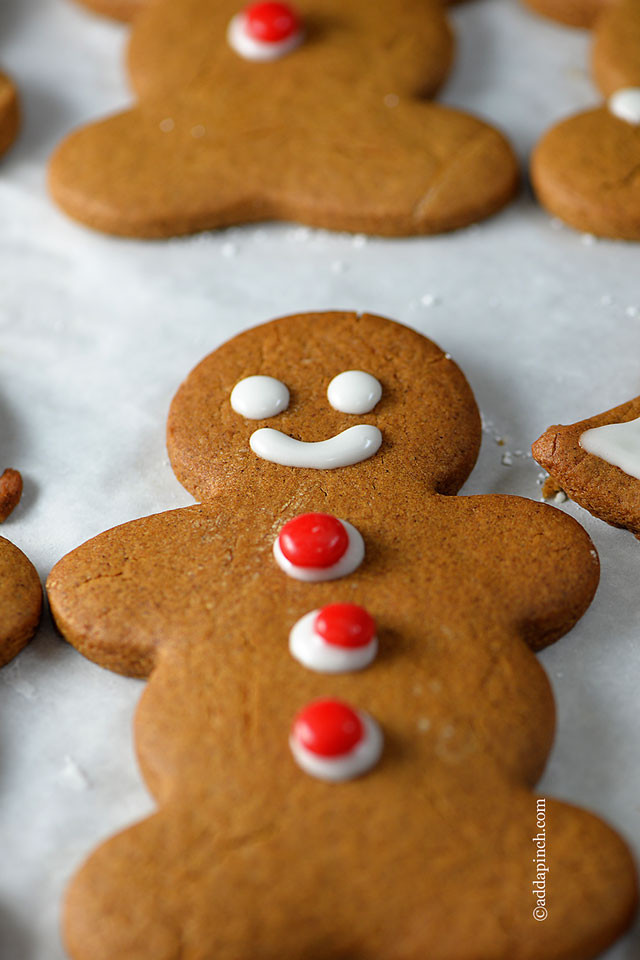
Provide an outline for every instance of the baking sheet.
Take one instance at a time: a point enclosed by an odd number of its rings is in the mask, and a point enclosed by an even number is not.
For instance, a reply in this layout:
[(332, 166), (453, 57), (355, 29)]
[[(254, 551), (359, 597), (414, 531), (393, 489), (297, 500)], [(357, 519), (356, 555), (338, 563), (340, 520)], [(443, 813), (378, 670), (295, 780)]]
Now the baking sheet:
[[(505, 213), (480, 226), (447, 237), (394, 241), (370, 240), (286, 225), (256, 226), (164, 243), (129, 242), (95, 235), (69, 222), (50, 205), (44, 189), (44, 162), (58, 140), (73, 125), (129, 102), (121, 61), (126, 28), (103, 21), (63, 0), (0, 0), (0, 60), (21, 85), (26, 115), (22, 139), (0, 168), (0, 465), (21, 468), (25, 478), (24, 502), (1, 531), (29, 554), (43, 578), (62, 554), (111, 525), (192, 501), (171, 474), (164, 447), (164, 425), (170, 399), (179, 383), (204, 354), (247, 326), (293, 311), (340, 307), (378, 311), (418, 328), (453, 354), (471, 381), (485, 419), (485, 443), (467, 492), (509, 492), (539, 498), (539, 470), (526, 451), (545, 426), (600, 411), (640, 393), (640, 248), (581, 236), (553, 221), (525, 193)], [(143, 685), (95, 667), (60, 640), (47, 618), (35, 642), (0, 674), (0, 939), (6, 960), (63, 960), (57, 925), (63, 887), (74, 869), (99, 841), (153, 808), (135, 766), (130, 722)], [(540, 791), (574, 801), (602, 814), (625, 834), (640, 855), (640, 622), (638, 612), (640, 545), (628, 534), (610, 529), (567, 503), (593, 536), (603, 563), (602, 583), (592, 608), (571, 634), (541, 656), (558, 696), (558, 739)], [(442, 99), (482, 113), (508, 131), (523, 158), (549, 123), (599, 99), (587, 75), (587, 34), (543, 22), (508, 0), (476, 0), (453, 11), (460, 41), (458, 67)], [(607, 954), (607, 960), (629, 960), (639, 954), (638, 931)], [(553, 871), (548, 889), (553, 910)]]

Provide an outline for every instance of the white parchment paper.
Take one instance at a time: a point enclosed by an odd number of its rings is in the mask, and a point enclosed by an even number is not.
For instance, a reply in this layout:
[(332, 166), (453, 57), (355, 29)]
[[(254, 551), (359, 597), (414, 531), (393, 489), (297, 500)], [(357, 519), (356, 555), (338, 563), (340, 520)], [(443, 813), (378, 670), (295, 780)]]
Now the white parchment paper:
[[(538, 209), (526, 191), (505, 213), (480, 226), (446, 237), (395, 241), (368, 240), (285, 225), (258, 226), (164, 243), (129, 242), (95, 235), (66, 220), (49, 202), (44, 185), (46, 158), (67, 129), (129, 102), (121, 56), (127, 31), (60, 0), (0, 0), (0, 61), (21, 86), (26, 116), (22, 139), (0, 168), (0, 465), (21, 469), (27, 482), (22, 505), (1, 531), (29, 554), (43, 578), (64, 553), (111, 525), (190, 502), (169, 468), (164, 446), (165, 418), (174, 389), (203, 355), (247, 326), (293, 311), (341, 307), (377, 311), (414, 326), (453, 354), (470, 379), (485, 418), (486, 434), (478, 466), (465, 489), (470, 492), (509, 492), (539, 498), (539, 469), (527, 454), (530, 444), (549, 423), (569, 422), (623, 401), (640, 392), (640, 247), (599, 241), (564, 228)], [(143, 685), (94, 667), (59, 639), (47, 619), (33, 644), (0, 673), (0, 950), (3, 960), (63, 960), (58, 927), (63, 884), (98, 841), (152, 809), (135, 765), (130, 722)], [(566, 505), (593, 536), (602, 560), (603, 579), (594, 605), (572, 633), (541, 656), (557, 693), (559, 736), (540, 790), (585, 805), (611, 820), (640, 852), (640, 545), (628, 534), (608, 528), (571, 504)], [(476, 0), (454, 11), (460, 42), (458, 66), (443, 99), (481, 113), (508, 131), (523, 159), (550, 122), (599, 99), (587, 74), (587, 34), (541, 21), (508, 0)], [(606, 960), (630, 960), (639, 954), (638, 932), (610, 952)], [(552, 835), (549, 840), (549, 910), (553, 909)]]

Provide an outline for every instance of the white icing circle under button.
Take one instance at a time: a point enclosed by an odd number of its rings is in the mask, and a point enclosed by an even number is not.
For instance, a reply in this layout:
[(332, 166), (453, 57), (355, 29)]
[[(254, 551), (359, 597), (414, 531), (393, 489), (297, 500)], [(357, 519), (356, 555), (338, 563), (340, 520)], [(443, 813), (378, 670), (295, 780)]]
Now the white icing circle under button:
[(248, 419), (264, 419), (277, 415), (288, 408), (290, 399), (289, 390), (284, 383), (270, 376), (255, 375), (245, 378), (237, 383), (233, 389), (230, 398), (231, 406), (235, 412)]
[(349, 414), (362, 414), (370, 412), (377, 405), (382, 395), (382, 386), (376, 378), (366, 372), (355, 370), (350, 370), (342, 373), (333, 378), (328, 387), (327, 394), (330, 405), (336, 410)]
[(316, 618), (321, 610), (317, 609), (310, 612), (297, 621), (289, 634), (289, 648), (292, 656), (308, 669), (323, 673), (342, 673), (360, 670), (369, 666), (376, 657), (378, 646), (377, 636), (363, 647), (352, 648), (342, 647), (328, 643), (314, 628)]
[(240, 12), (231, 19), (227, 31), (227, 40), (232, 49), (243, 58), (250, 61), (263, 62), (271, 61), (281, 58), (298, 47), (304, 38), (304, 31), (300, 30), (279, 42), (269, 42), (261, 41), (250, 35), (247, 29), (247, 19), (244, 13)]
[(363, 537), (355, 527), (346, 521), (340, 520), (348, 535), (349, 543), (347, 549), (341, 558), (334, 564), (328, 567), (319, 568), (295, 566), (283, 553), (277, 536), (273, 546), (274, 557), (281, 570), (294, 579), (306, 582), (320, 582), (334, 580), (345, 576), (355, 571), (363, 562), (365, 554), (365, 547)]
[(330, 782), (341, 782), (355, 778), (369, 771), (380, 759), (383, 748), (383, 737), (381, 729), (374, 719), (363, 711), (357, 711), (363, 726), (363, 736), (359, 743), (346, 755), (333, 758), (323, 757), (310, 751), (291, 734), (289, 744), (295, 760), (304, 772), (318, 779)]
[(622, 470), (626, 474), (640, 481), (640, 418), (626, 422), (610, 424), (587, 430), (580, 437), (579, 442), (581, 447), (587, 452)]
[(640, 87), (629, 87), (619, 89), (608, 98), (608, 107), (611, 113), (620, 119), (633, 125), (640, 125)]
[(254, 432), (250, 438), (251, 449), (262, 459), (285, 466), (318, 469), (333, 469), (356, 464), (372, 457), (380, 448), (382, 441), (382, 434), (377, 427), (360, 423), (324, 441), (308, 442), (297, 440), (273, 428), (263, 428)]

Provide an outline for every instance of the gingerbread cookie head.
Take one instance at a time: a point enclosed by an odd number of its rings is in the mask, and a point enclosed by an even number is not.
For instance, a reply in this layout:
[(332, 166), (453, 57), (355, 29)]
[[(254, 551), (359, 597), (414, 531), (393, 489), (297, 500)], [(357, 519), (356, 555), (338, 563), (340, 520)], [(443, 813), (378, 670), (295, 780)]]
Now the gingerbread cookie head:
[(14, 85), (7, 76), (0, 72), (0, 156), (8, 149), (13, 142), (18, 130), (19, 118), (17, 94)]
[(608, 238), (640, 241), (640, 86), (618, 89), (602, 107), (579, 114), (559, 123), (546, 133), (533, 152), (531, 172), (533, 184), (541, 203), (552, 213), (579, 230)]
[(355, 484), (381, 492), (406, 472), (407, 457), (413, 465), (413, 478), (424, 483), (425, 492), (455, 492), (469, 473), (479, 450), (480, 422), (468, 383), (454, 362), (432, 343), (410, 329), (374, 315), (335, 312), (287, 317), (235, 337), (204, 360), (189, 376), (172, 403), (168, 427), (168, 447), (177, 478), (199, 499), (206, 500), (235, 486), (271, 487), (285, 495), (321, 483), (330, 495)]
[(107, 232), (139, 236), (165, 236), (259, 220), (289, 219), (329, 228), (387, 235), (430, 233), (459, 227), (492, 213), (511, 198), (517, 186), (517, 165), (509, 145), (495, 130), (466, 114), (426, 102), (446, 77), (452, 58), (452, 36), (441, 5), (433, 0), (380, 1), (374, 4), (364, 0), (301, 0), (295, 5), (267, 2), (244, 6), (236, 0), (157, 0), (136, 19), (129, 54), (130, 74), (140, 102), (135, 109), (74, 133), (53, 156), (49, 181), (54, 197), (71, 216)]

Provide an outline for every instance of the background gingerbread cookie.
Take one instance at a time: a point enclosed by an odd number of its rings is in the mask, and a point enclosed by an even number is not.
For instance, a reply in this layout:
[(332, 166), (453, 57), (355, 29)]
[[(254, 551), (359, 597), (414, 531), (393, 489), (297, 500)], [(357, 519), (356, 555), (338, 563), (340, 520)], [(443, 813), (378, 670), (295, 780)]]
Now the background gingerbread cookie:
[(449, 73), (454, 40), (440, 4), (426, 0), (370, 3), (366, 0), (301, 0), (295, 10), (282, 4), (258, 3), (244, 11), (237, 0), (158, 0), (136, 17), (129, 54), (130, 74), (140, 102), (133, 109), (73, 133), (54, 154), (50, 169), (51, 194), (69, 215), (105, 232), (143, 237), (164, 237), (257, 220), (284, 219), (332, 229), (387, 235), (434, 233), (460, 227), (492, 214), (513, 198), (518, 183), (517, 163), (508, 142), (494, 129), (468, 114), (428, 102)]
[(568, 426), (560, 425), (552, 426), (537, 440), (532, 449), (535, 458), (549, 473), (555, 483), (565, 491), (570, 497), (597, 517), (615, 526), (626, 528), (640, 538), (640, 396), (609, 411)]
[(582, 27), (593, 27), (600, 15), (616, 0), (525, 0), (528, 6), (542, 15), (571, 26)]
[(42, 607), (42, 590), (36, 570), (24, 554), (4, 537), (0, 537), (0, 666), (4, 665), (16, 655), (28, 642), (36, 631), (40, 619)]
[(616, 0), (599, 19), (594, 34), (592, 61), (593, 70), (597, 83), (605, 95), (610, 95), (622, 88), (632, 87), (640, 88), (640, 0)]
[(557, 124), (540, 141), (532, 156), (531, 175), (538, 198), (548, 210), (576, 228), (599, 236), (636, 241), (640, 238), (640, 0), (619, 0), (609, 6), (597, 23), (592, 57), (595, 79), (609, 99), (603, 106), (577, 115)]
[(7, 151), (13, 142), (17, 134), (19, 122), (18, 101), (16, 90), (12, 82), (4, 73), (0, 72), (0, 156)]
[(538, 143), (532, 157), (531, 170), (532, 181), (539, 200), (551, 212), (577, 229), (600, 236), (633, 241), (640, 241), (640, 88), (621, 88), (601, 107), (577, 115), (556, 125)]
[(114, 528), (67, 555), (51, 572), (48, 591), (59, 628), (86, 655), (109, 668), (151, 678), (135, 725), (142, 770), (160, 806), (155, 815), (103, 845), (71, 884), (66, 913), (66, 939), (73, 960), (153, 960), (186, 957), (248, 958), (431, 957), (588, 958), (604, 947), (628, 924), (635, 901), (634, 868), (623, 842), (599, 820), (570, 806), (547, 801), (553, 829), (554, 908), (544, 923), (535, 921), (531, 881), (543, 867), (540, 847), (533, 848), (537, 805), (530, 792), (544, 765), (553, 733), (553, 702), (547, 678), (532, 653), (569, 629), (589, 604), (598, 580), (598, 561), (586, 533), (570, 518), (542, 504), (507, 496), (453, 497), (474, 464), (480, 441), (480, 420), (469, 386), (451, 358), (419, 334), (377, 316), (336, 313), (288, 317), (240, 335), (203, 360), (179, 390), (171, 408), (167, 440), (176, 475), (202, 503)]

